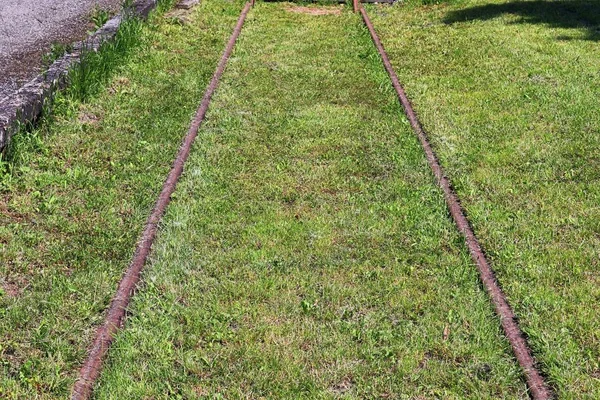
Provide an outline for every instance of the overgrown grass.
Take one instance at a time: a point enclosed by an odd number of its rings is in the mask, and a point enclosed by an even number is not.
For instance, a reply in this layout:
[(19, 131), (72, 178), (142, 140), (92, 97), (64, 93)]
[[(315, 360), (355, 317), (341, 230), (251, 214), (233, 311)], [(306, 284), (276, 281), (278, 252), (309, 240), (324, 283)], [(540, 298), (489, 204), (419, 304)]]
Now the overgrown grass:
[(459, 195), (465, 208), (531, 343), (543, 370), (564, 399), (600, 399), (600, 316), (596, 306), (600, 298), (600, 209), (598, 205), (600, 197), (600, 113), (598, 109), (600, 51), (597, 33), (600, 11), (600, 3), (588, 1), (473, 1), (463, 6), (369, 8), (370, 13), (394, 64)]
[[(20, 136), (24, 141), (12, 163), (13, 169), (0, 194), (0, 397), (11, 399), (51, 399), (66, 398), (96, 325), (102, 321), (103, 313), (132, 254), (136, 239), (157, 195), (197, 103), (201, 97), (243, 3), (236, 2), (204, 2), (194, 12), (195, 24), (172, 25), (167, 18), (153, 16), (147, 25), (135, 25), (138, 44), (110, 70), (86, 75), (99, 79), (95, 89), (83, 101), (76, 88), (58, 95), (54, 105), (54, 113), (30, 134)], [(102, 62), (102, 52), (94, 60)]]
[[(72, 102), (85, 102), (97, 95), (104, 88), (116, 69), (121, 65), (126, 62), (131, 53), (140, 45), (143, 21), (131, 11), (131, 1), (127, 0), (123, 3), (122, 10), (123, 20), (114, 39), (103, 43), (98, 51), (94, 51), (84, 46), (80, 62), (69, 72), (67, 88), (60, 95)], [(12, 137), (8, 147), (0, 157), (0, 186), (9, 186), (14, 177), (13, 171), (22, 165), (27, 166), (30, 152), (39, 151), (44, 141), (39, 136), (40, 131), (30, 124), (26, 124)], [(72, 45), (55, 42), (52, 46), (50, 52), (44, 56), (43, 63), (47, 67), (66, 53), (72, 51)], [(161, 15), (173, 6), (175, 0), (159, 0), (154, 15)], [(92, 19), (98, 28), (104, 24), (108, 18), (108, 14), (99, 9), (92, 14)], [(49, 99), (44, 106), (44, 111), (41, 118), (36, 124), (44, 124), (44, 119), (49, 115), (51, 119), (54, 106), (53, 99)]]
[(400, 109), (368, 35), (355, 14), (317, 16), (288, 11), (293, 4), (259, 3), (250, 15), (186, 167), (186, 171), (165, 218), (141, 291), (135, 296), (126, 327), (117, 337), (96, 394), (97, 399), (154, 398), (361, 398), (447, 398), (466, 399), (526, 398), (524, 384), (459, 236), (452, 225), (417, 142), (400, 113)]
[(140, 45), (140, 35), (143, 23), (139, 18), (131, 16), (124, 19), (114, 40), (109, 41), (102, 45), (100, 51), (85, 50), (78, 65), (69, 73), (69, 84), (68, 95), (73, 97), (77, 101), (85, 101), (95, 95), (105, 87), (107, 80), (112, 74), (115, 68), (125, 62), (133, 49)]
[[(59, 95), (58, 104), (55, 104), (54, 99), (48, 99), (39, 120), (34, 123), (23, 124), (16, 133), (12, 136), (8, 146), (0, 156), (0, 187), (10, 189), (14, 181), (19, 179), (19, 172), (21, 168), (28, 169), (28, 165), (31, 161), (31, 155), (43, 150), (48, 135), (45, 129), (36, 129), (36, 125), (52, 124), (54, 108), (61, 112), (60, 102), (67, 103), (83, 103), (94, 97), (104, 88), (117, 67), (126, 62), (132, 51), (140, 45), (142, 24), (138, 18), (130, 17), (124, 20), (114, 40), (104, 43), (98, 51), (84, 50), (79, 63), (69, 71), (67, 88)], [(48, 66), (67, 52), (72, 50), (71, 45), (52, 44), (51, 52), (46, 55), (44, 62)]]

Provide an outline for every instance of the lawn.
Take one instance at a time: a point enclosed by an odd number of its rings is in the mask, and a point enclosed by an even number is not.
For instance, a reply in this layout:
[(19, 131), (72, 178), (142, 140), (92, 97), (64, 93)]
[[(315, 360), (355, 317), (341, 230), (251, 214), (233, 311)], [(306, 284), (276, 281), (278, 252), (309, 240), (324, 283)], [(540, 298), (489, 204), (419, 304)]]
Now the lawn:
[(141, 287), (130, 307), (128, 321), (114, 343), (95, 394), (97, 399), (152, 398), (442, 398), (471, 399), (527, 398), (525, 385), (460, 237), (448, 217), (441, 192), (437, 188), (418, 143), (405, 120), (370, 38), (356, 15), (336, 7), (317, 9), (332, 15), (312, 15), (285, 3), (259, 3), (249, 16), (186, 167), (186, 171), (166, 215)]
[(600, 3), (588, 1), (522, 1), (475, 0), (428, 6), (411, 4), (385, 8), (369, 7), (370, 14), (394, 65), (466, 210), (476, 232), (520, 321), (543, 371), (562, 399), (600, 398), (600, 316), (596, 306), (600, 299), (599, 251), (600, 247), (600, 185), (600, 113), (598, 109), (600, 66), (599, 34)]
[[(169, 207), (126, 322), (111, 349), (94, 396), (98, 399), (295, 398), (474, 399), (526, 399), (527, 388), (459, 233), (454, 226), (419, 145), (406, 120), (366, 29), (350, 7), (261, 2), (251, 11)], [(586, 0), (539, 1), (461, 0), (438, 4), (432, 1), (410, 0), (391, 6), (366, 6), (376, 28), (516, 314), (544, 374), (561, 399), (600, 398), (600, 280), (599, 263), (600, 235), (600, 110), (599, 3)], [(100, 77), (87, 86), (78, 71), (73, 89), (59, 95), (52, 111), (32, 132), (17, 135), (10, 160), (0, 164), (0, 399), (66, 399), (89, 345), (133, 253), (137, 239), (241, 9), (243, 1), (204, 0), (193, 11), (153, 15), (146, 24), (135, 25), (132, 48), (107, 61), (107, 70), (84, 70)]]

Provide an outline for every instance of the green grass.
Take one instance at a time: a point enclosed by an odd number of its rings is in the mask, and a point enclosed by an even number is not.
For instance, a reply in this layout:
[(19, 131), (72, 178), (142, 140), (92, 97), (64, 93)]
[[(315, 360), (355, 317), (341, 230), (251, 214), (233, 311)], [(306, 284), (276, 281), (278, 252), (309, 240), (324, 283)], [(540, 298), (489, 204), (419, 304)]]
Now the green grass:
[(104, 52), (93, 59), (101, 64), (103, 55), (116, 63), (100, 74), (90, 69), (88, 75), (102, 78), (85, 82), (98, 84), (82, 98), (76, 88), (58, 96), (54, 105), (54, 116), (48, 118), (33, 132), (14, 137), (19, 144), (10, 160), (2, 165), (11, 170), (2, 174), (2, 189), (0, 193), (0, 397), (11, 399), (55, 399), (67, 397), (77, 370), (85, 355), (96, 325), (100, 323), (118, 282), (131, 257), (137, 237), (161, 187), (187, 126), (209, 80), (242, 5), (240, 1), (230, 2), (205, 2), (193, 11), (195, 24), (171, 24), (168, 18), (152, 17), (148, 25), (135, 25), (137, 40), (134, 48), (122, 53)]
[(370, 13), (394, 64), (446, 170), (454, 183), (459, 196), (516, 312), (545, 374), (563, 399), (600, 398), (600, 314), (597, 310), (600, 293), (599, 253), (600, 245), (600, 149), (599, 74), (600, 54), (598, 31), (600, 4), (592, 1), (531, 1), (517, 2), (472, 0), (457, 6), (369, 8)]
[(72, 100), (83, 102), (96, 95), (105, 88), (108, 80), (113, 74), (115, 69), (126, 62), (132, 50), (140, 45), (141, 33), (143, 23), (139, 18), (133, 17), (126, 17), (120, 25), (114, 40), (108, 41), (103, 44), (98, 52), (90, 49), (84, 49), (80, 61), (69, 73), (68, 80), (69, 88), (66, 96), (72, 97)]
[(448, 217), (445, 206), (417, 142), (406, 123), (368, 35), (355, 14), (312, 16), (286, 11), (290, 5), (259, 3), (248, 19), (164, 221), (141, 287), (130, 308), (128, 322), (115, 341), (95, 395), (96, 399), (223, 398), (440, 398), (471, 399), (526, 398), (526, 388), (459, 236)]
[[(125, 329), (118, 336), (96, 392), (96, 398), (527, 398), (525, 385), (458, 233), (451, 222), (418, 144), (403, 116), (368, 35), (354, 14), (315, 16), (288, 12), (289, 3), (260, 3), (251, 13), (166, 216), (139, 293), (135, 297)], [(600, 398), (599, 250), (600, 246), (598, 67), (600, 61), (598, 4), (587, 0), (539, 1), (460, 0), (446, 4), (421, 6), (422, 0), (411, 0), (393, 7), (369, 7), (369, 12), (494, 267), (545, 374), (562, 399)], [(2, 162), (0, 201), (0, 398), (66, 398), (82, 359), (133, 251), (136, 240), (242, 6), (242, 2), (206, 0), (188, 16), (154, 16), (147, 25), (131, 20), (116, 43), (86, 57), (83, 67), (73, 72), (71, 89), (57, 97), (53, 111), (36, 130), (15, 137), (10, 159)]]

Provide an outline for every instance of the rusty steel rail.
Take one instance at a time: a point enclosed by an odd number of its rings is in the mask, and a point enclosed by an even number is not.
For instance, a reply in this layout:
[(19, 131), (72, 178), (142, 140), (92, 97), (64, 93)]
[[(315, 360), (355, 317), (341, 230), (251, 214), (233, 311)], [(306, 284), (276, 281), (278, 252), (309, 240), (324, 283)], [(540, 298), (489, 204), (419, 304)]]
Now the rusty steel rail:
[(502, 327), (517, 360), (523, 370), (530, 393), (534, 400), (547, 400), (553, 398), (553, 394), (537, 367), (532, 352), (518, 323), (517, 318), (499, 284), (461, 205), (460, 201), (443, 169), (415, 112), (395, 72), (384, 48), (365, 9), (359, 4), (358, 9), (376, 47), (406, 115), (423, 148), (427, 160), (439, 186), (443, 191), (446, 203), (454, 222), (464, 237), (471, 256), (477, 266), (481, 280), (489, 295), (501, 322)]
[(140, 279), (140, 275), (150, 251), (157, 231), (158, 225), (170, 200), (170, 198), (183, 171), (184, 164), (190, 153), (191, 147), (197, 135), (200, 126), (205, 118), (212, 96), (216, 89), (251, 6), (253, 2), (248, 2), (243, 9), (227, 45), (203, 97), (200, 105), (186, 135), (152, 212), (147, 221), (131, 262), (121, 281), (107, 313), (103, 324), (97, 331), (95, 338), (72, 391), (72, 400), (84, 400), (89, 399), (96, 381), (99, 376), (103, 360), (117, 332), (120, 328), (124, 320), (128, 304)]

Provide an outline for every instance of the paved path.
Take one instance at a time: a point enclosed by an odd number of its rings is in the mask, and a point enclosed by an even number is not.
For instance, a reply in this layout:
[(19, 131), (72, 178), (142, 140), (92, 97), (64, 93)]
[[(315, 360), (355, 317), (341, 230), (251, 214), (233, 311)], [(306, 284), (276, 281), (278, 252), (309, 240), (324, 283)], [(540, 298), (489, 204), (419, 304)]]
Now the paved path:
[(93, 25), (89, 21), (89, 14), (95, 7), (106, 9), (117, 10), (123, 0), (0, 0), (0, 99), (6, 94), (18, 87), (22, 83), (32, 78), (40, 69), (42, 55), (50, 49), (51, 43), (56, 42), (69, 43), (85, 36), (87, 31), (93, 29)]

